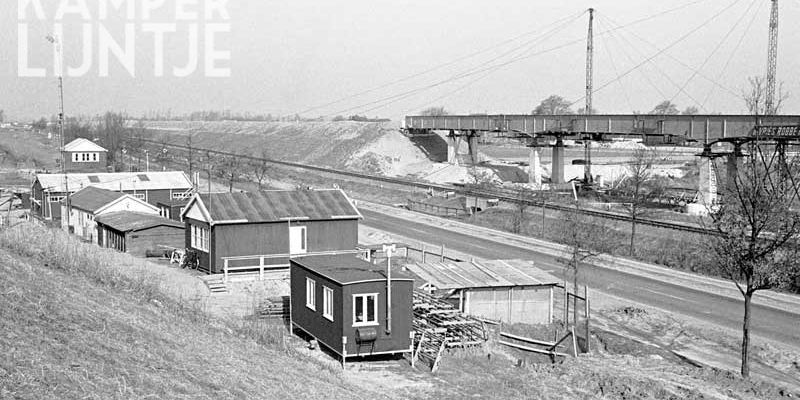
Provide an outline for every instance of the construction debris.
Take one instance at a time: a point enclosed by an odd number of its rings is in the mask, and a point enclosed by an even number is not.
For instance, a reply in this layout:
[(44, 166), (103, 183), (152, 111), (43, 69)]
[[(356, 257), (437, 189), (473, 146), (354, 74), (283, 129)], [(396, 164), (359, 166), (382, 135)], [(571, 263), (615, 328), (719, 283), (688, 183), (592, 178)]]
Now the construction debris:
[(413, 306), (414, 351), (412, 355), (412, 362), (423, 361), (431, 367), (431, 372), (436, 372), (440, 363), (443, 352), (446, 348), (480, 346), (488, 339), (483, 321), (462, 314), (454, 305), (429, 294), (416, 290), (413, 295)]

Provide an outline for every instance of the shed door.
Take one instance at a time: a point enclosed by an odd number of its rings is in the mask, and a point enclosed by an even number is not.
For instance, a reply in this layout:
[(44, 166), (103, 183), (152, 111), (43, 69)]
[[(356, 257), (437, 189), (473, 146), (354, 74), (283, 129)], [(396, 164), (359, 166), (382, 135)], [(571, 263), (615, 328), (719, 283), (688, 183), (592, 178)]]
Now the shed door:
[(290, 254), (302, 254), (307, 253), (307, 243), (306, 226), (291, 226), (290, 229)]

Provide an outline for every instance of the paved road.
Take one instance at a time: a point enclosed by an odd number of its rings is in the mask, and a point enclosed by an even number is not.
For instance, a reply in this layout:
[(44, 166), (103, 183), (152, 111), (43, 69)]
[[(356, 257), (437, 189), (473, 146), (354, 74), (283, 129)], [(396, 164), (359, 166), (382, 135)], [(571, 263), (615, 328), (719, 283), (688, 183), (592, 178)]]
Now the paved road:
[[(593, 289), (639, 303), (664, 309), (733, 329), (741, 329), (743, 306), (741, 301), (680, 286), (661, 281), (600, 267), (585, 268), (585, 275)], [(363, 224), (372, 228), (434, 244), (444, 243), (447, 248), (486, 259), (534, 259), (539, 267), (559, 273), (563, 268), (554, 257), (531, 250), (521, 246), (505, 244), (489, 240), (485, 240), (444, 229), (416, 223), (361, 208), (364, 219)], [(752, 334), (800, 348), (800, 314), (793, 313), (753, 304)]]

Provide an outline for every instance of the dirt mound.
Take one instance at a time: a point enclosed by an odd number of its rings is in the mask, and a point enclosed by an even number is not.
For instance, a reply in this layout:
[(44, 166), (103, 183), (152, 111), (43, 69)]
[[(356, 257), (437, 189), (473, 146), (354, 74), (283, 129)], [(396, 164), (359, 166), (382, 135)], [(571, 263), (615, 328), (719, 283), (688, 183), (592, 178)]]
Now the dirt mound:
[(186, 144), (187, 138), (191, 134), (194, 147), (240, 152), (287, 161), (394, 176), (413, 174), (429, 170), (432, 163), (421, 149), (399, 132), (398, 125), (392, 122), (374, 123), (348, 121), (332, 122), (267, 122), (245, 121), (145, 121), (145, 127), (153, 131), (156, 138), (167, 136), (172, 143)]

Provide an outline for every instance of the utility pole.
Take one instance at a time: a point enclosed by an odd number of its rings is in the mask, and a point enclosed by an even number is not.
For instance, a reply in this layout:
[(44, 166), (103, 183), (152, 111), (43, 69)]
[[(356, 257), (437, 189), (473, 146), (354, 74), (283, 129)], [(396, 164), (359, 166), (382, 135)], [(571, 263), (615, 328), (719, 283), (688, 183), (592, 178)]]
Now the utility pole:
[(768, 55), (767, 60), (766, 88), (765, 111), (765, 115), (773, 115), (776, 113), (774, 101), (776, 84), (777, 51), (778, 31), (778, 0), (771, 0), (771, 9), (769, 25)]
[(65, 163), (66, 159), (65, 154), (65, 148), (64, 125), (65, 121), (64, 104), (63, 75), (63, 63), (62, 42), (60, 37), (54, 34), (46, 37), (47, 40), (54, 45), (54, 50), (56, 54), (55, 60), (57, 64), (55, 66), (55, 71), (58, 75), (60, 108), (59, 119), (60, 144), (61, 162), (61, 171), (63, 175), (65, 192), (66, 192), (65, 203), (66, 215), (61, 217), (66, 219), (66, 226), (69, 231), (70, 215), (70, 195), (68, 183), (68, 176), (66, 170)]
[[(584, 115), (592, 115), (593, 74), (593, 15), (594, 9), (589, 7), (589, 20), (587, 37), (586, 58), (586, 90)], [(584, 179), (587, 184), (591, 184), (593, 181), (591, 169), (591, 140), (585, 140), (585, 152)]]

